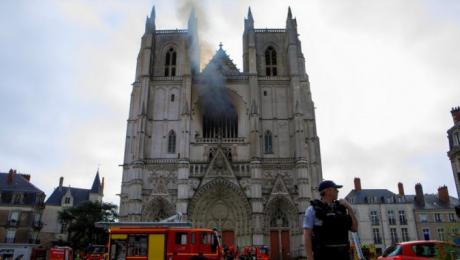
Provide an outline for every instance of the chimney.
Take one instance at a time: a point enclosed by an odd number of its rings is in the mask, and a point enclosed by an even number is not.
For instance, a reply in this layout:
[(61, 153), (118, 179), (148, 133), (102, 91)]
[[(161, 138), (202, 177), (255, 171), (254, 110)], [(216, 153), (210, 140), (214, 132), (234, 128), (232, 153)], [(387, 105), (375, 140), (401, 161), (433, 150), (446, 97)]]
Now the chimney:
[(449, 197), (448, 190), (447, 186), (444, 185), (444, 186), (438, 188), (438, 198), (440, 202), (444, 204), (448, 204), (450, 200)]
[(15, 174), (16, 174), (16, 170), (10, 169), (7, 177), (7, 184), (10, 185), (13, 183), (13, 179)]
[(417, 205), (423, 207), (425, 206), (425, 202), (424, 197), (422, 185), (419, 183), (418, 182), (415, 186), (416, 195), (415, 196), (415, 201)]
[(63, 178), (62, 175), (59, 179), (59, 188), (61, 189), (63, 185), (64, 176)]
[(455, 125), (460, 122), (460, 106), (458, 107), (456, 107), (452, 108), (451, 113), (453, 119), (454, 125)]
[(359, 192), (363, 189), (361, 187), (361, 183), (360, 178), (356, 177), (354, 179), (354, 187), (355, 191)]
[(404, 188), (402, 183), (400, 181), (398, 184), (398, 192), (400, 196), (404, 196), (405, 195), (404, 192)]

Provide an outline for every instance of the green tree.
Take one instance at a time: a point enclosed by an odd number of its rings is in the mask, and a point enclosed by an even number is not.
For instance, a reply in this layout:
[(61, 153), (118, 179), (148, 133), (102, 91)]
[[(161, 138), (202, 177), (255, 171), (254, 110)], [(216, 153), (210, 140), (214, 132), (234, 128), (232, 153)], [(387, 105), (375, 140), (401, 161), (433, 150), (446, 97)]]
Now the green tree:
[(107, 222), (112, 222), (116, 221), (118, 217), (116, 205), (109, 203), (103, 203), (87, 201), (75, 207), (67, 208), (58, 213), (58, 221), (67, 227), (68, 237), (68, 241), (71, 247), (75, 249), (84, 249), (89, 244), (105, 244), (107, 241), (107, 232), (102, 228), (95, 227), (95, 223), (100, 221)]

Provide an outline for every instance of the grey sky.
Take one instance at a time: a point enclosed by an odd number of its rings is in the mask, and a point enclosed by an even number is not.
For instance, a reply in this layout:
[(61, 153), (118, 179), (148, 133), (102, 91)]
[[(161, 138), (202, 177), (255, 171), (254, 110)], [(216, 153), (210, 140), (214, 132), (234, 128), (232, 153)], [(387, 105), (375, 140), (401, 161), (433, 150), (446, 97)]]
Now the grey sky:
[[(434, 193), (439, 186), (446, 184), (451, 195), (456, 195), (449, 161), (446, 155), (448, 148), (446, 130), (452, 126), (451, 107), (460, 105), (460, 51), (460, 3), (456, 1), (402, 1), (396, 0), (374, 1), (319, 1), (219, 1), (204, 0), (195, 2), (205, 54), (212, 55), (220, 43), (241, 70), (243, 20), (250, 5), (257, 28), (284, 28), (288, 5), (296, 18), (315, 105), (321, 147), (324, 177), (344, 184), (344, 194), (351, 189), (354, 177), (361, 176), (363, 188), (387, 188), (396, 192), (397, 182), (403, 182), (407, 193), (413, 193), (415, 183), (422, 182), (425, 192)], [(154, 3), (157, 15), (156, 24), (159, 29), (186, 28), (190, 1), (76, 1), (0, 1), (0, 116), (3, 120), (0, 136), (0, 171), (6, 172), (10, 168), (32, 174), (32, 182), (50, 195), (60, 176), (65, 176), (64, 185), (89, 188), (99, 164), (101, 175), (106, 177), (106, 200), (117, 203), (120, 186), (125, 133), (131, 87), (145, 19)]]

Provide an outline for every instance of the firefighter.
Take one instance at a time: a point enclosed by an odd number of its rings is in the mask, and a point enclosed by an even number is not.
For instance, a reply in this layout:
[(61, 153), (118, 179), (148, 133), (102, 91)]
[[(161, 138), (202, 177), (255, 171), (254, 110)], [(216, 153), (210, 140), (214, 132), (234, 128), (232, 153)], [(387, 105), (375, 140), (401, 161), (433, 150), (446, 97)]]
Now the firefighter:
[(356, 232), (358, 225), (357, 220), (349, 203), (343, 199), (338, 200), (338, 189), (344, 186), (338, 185), (330, 180), (325, 180), (319, 183), (318, 190), (320, 194), (320, 200), (312, 200), (311, 205), (306, 209), (305, 214), (303, 228), (304, 226), (304, 239), (306, 254), (308, 260), (350, 260), (350, 255), (349, 248), (348, 231)]

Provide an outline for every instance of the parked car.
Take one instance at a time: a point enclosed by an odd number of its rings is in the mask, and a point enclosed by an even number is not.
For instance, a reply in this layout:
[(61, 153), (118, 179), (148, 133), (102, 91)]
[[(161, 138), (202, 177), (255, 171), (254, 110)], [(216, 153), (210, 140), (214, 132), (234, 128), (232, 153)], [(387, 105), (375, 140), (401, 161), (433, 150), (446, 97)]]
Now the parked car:
[(432, 259), (453, 260), (460, 259), (460, 247), (454, 244), (443, 241), (429, 240), (424, 240), (420, 241), (411, 241), (398, 243), (391, 246), (386, 249), (382, 255), (377, 259), (384, 260), (423, 260)]

